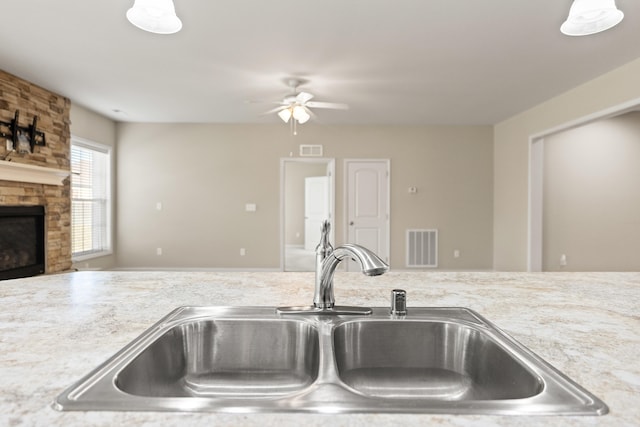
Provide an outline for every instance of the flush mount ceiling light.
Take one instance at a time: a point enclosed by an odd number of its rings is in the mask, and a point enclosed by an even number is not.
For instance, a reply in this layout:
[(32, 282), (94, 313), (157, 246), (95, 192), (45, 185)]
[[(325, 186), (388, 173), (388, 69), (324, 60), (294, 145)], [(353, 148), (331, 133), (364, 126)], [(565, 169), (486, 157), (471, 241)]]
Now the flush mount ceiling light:
[(128, 10), (126, 14), (127, 19), (134, 25), (142, 30), (158, 34), (172, 34), (178, 32), (182, 27), (182, 23), (175, 13), (175, 8), (172, 0), (135, 0), (133, 7)]
[(581, 36), (593, 34), (601, 32), (611, 28), (621, 22), (624, 16), (623, 12), (618, 9), (615, 4), (615, 0), (574, 0), (567, 19), (562, 25), (560, 29), (563, 34), (570, 36)]

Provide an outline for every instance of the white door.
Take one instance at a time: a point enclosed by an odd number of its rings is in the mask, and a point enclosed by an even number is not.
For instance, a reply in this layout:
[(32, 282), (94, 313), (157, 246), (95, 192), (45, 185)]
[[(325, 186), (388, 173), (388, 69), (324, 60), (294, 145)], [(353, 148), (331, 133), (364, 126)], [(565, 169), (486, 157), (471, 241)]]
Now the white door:
[[(387, 262), (389, 262), (389, 160), (346, 160), (347, 227), (347, 242), (359, 244), (371, 250)], [(348, 271), (358, 270), (354, 263), (349, 263)]]
[(322, 222), (329, 219), (329, 177), (324, 176), (318, 177), (309, 177), (305, 178), (305, 250), (314, 251), (320, 240)]

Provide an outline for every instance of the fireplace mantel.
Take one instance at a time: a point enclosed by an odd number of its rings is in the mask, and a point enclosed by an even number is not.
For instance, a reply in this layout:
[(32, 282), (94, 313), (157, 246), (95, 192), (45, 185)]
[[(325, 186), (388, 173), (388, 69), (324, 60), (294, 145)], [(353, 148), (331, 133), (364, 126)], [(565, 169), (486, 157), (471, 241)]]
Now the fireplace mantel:
[(64, 170), (44, 167), (7, 161), (0, 161), (0, 180), (52, 185), (63, 185), (63, 181), (69, 176), (70, 172)]

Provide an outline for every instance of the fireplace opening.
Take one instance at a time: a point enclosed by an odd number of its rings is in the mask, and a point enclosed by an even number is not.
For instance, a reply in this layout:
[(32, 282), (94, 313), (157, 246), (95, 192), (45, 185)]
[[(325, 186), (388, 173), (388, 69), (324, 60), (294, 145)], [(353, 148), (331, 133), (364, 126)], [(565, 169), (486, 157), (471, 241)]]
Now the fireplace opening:
[(43, 206), (0, 206), (0, 280), (28, 277), (44, 273), (45, 269), (45, 211)]

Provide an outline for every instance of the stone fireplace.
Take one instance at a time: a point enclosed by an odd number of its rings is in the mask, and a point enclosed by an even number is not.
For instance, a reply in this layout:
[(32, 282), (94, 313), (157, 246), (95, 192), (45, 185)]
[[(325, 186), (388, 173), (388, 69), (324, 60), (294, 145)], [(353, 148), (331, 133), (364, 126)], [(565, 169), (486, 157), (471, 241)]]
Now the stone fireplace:
[(23, 207), (41, 206), (45, 212), (45, 273), (52, 273), (64, 271), (71, 269), (71, 232), (70, 217), (71, 207), (69, 170), (70, 166), (70, 124), (69, 115), (70, 103), (68, 99), (0, 70), (0, 116), (3, 121), (11, 121), (17, 109), (20, 113), (20, 124), (24, 126), (30, 123), (34, 116), (38, 116), (38, 129), (46, 134), (46, 146), (36, 146), (33, 152), (24, 154), (8, 151), (4, 138), (0, 138), (0, 206)]

